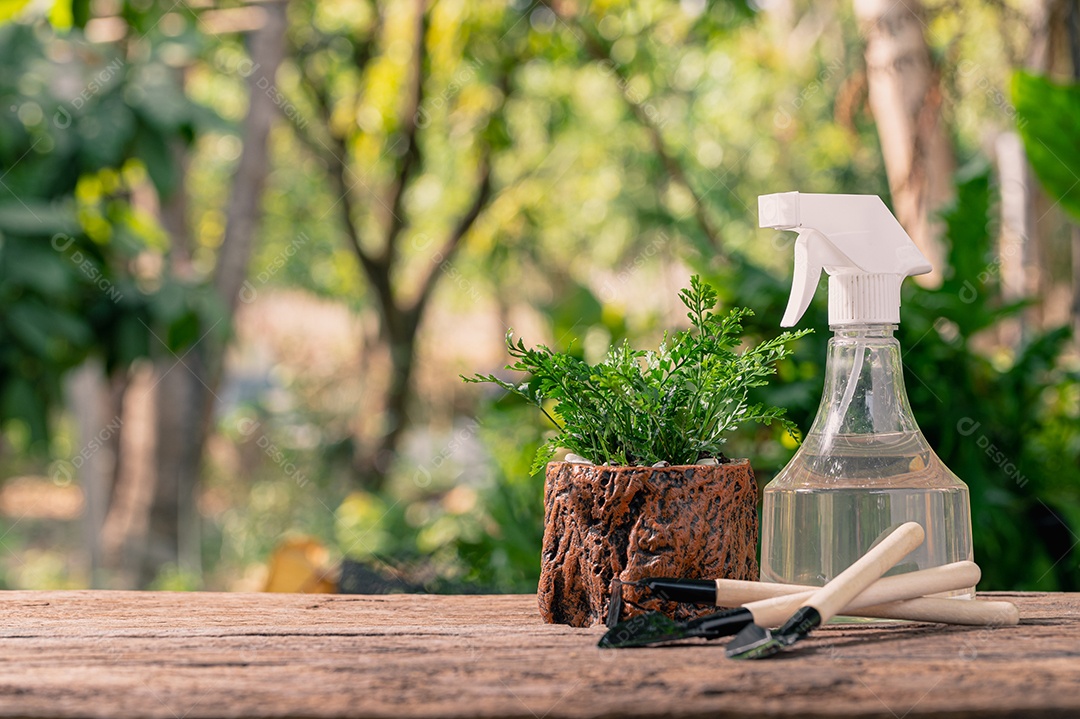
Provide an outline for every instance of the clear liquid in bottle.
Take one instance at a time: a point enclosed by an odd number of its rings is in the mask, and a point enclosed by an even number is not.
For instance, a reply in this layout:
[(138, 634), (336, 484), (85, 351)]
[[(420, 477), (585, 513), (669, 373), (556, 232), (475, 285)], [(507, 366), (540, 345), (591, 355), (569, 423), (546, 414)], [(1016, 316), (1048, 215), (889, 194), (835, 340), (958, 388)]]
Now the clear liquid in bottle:
[[(973, 558), (970, 531), (969, 495), (967, 487), (948, 470), (928, 447), (918, 448), (925, 443), (920, 434), (885, 438), (879, 436), (873, 445), (889, 444), (894, 452), (888, 455), (860, 453), (858, 440), (836, 442), (830, 456), (809, 456), (777, 478), (778, 482), (766, 490), (763, 508), (763, 536), (773, 538), (762, 547), (761, 580), (817, 586), (823, 585), (860, 558), (885, 531), (909, 520), (921, 523), (927, 536), (922, 545), (902, 560), (889, 574), (918, 570)], [(812, 468), (826, 463), (849, 477), (849, 481), (838, 481), (814, 472)], [(951, 592), (951, 596), (973, 598), (974, 587)], [(808, 445), (821, 438), (807, 438)]]
[[(892, 336), (893, 325), (867, 325), (841, 328), (830, 342), (824, 391), (815, 422), (796, 455), (763, 491), (761, 580), (815, 586), (824, 585), (862, 556), (885, 531), (907, 521), (917, 521), (925, 529), (926, 540), (888, 573), (897, 574), (973, 559), (968, 487), (939, 460), (920, 431), (911, 412), (903, 382), (899, 346)], [(951, 592), (950, 596), (974, 598), (974, 586)]]

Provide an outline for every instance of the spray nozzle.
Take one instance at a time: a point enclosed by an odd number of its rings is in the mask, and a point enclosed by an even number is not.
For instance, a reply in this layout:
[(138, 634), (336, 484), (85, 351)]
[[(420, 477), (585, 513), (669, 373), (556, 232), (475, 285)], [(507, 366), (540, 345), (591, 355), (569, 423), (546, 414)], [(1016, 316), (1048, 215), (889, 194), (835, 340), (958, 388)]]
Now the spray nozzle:
[(790, 192), (759, 196), (759, 227), (798, 231), (795, 247), (795, 265), (791, 295), (781, 326), (794, 326), (809, 306), (823, 268), (829, 275), (829, 317), (831, 325), (899, 322), (900, 285), (905, 277), (928, 273), (933, 268), (879, 197), (874, 195), (812, 194)]

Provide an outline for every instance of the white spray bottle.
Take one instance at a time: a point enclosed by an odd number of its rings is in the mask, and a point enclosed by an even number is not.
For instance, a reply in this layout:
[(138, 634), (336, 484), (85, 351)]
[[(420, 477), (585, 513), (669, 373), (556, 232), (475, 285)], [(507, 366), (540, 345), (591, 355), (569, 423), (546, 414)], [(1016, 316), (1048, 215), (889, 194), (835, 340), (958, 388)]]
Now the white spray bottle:
[[(930, 272), (932, 267), (879, 197), (872, 195), (837, 195), (790, 192), (759, 196), (759, 227), (798, 231), (792, 292), (781, 326), (794, 327), (809, 305), (823, 269), (829, 274), (829, 323), (834, 335), (829, 343), (824, 390), (815, 421), (794, 458), (764, 489), (761, 571), (762, 581), (821, 586), (859, 559), (888, 527), (915, 520), (925, 529), (926, 541), (897, 567), (903, 572), (973, 559), (968, 488), (940, 460), (924, 438), (913, 416), (904, 385), (900, 349), (893, 335), (899, 321), (900, 287), (906, 277)], [(974, 597), (974, 587), (955, 595)]]

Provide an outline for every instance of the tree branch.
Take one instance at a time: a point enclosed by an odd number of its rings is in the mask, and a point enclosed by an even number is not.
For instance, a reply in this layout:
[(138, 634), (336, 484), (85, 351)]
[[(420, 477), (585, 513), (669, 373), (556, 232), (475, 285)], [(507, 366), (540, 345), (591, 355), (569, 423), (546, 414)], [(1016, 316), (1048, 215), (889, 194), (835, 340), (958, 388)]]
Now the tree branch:
[(644, 105), (632, 97), (629, 91), (629, 80), (621, 65), (613, 60), (608, 49), (590, 33), (582, 30), (581, 37), (589, 54), (595, 59), (606, 65), (617, 80), (621, 96), (640, 125), (646, 130), (655, 151), (668, 174), (689, 193), (693, 201), (693, 212), (695, 219), (712, 246), (717, 250), (722, 250), (723, 240), (721, 231), (716, 227), (708, 216), (703, 197), (696, 191), (683, 167), (669, 150), (664, 142), (660, 127)]
[[(328, 138), (334, 137), (329, 121), (331, 105), (326, 87), (320, 85), (317, 79), (311, 73), (305, 62), (309, 55), (308, 49), (313, 47), (317, 50), (324, 50), (331, 44), (325, 40), (325, 36), (320, 36), (320, 40), (310, 42), (303, 48), (293, 44), (291, 50), (291, 55), (296, 59), (297, 69), (301, 79), (301, 83), (311, 95), (310, 102), (318, 110), (323, 121), (325, 132)], [(353, 63), (357, 73), (361, 76), (372, 59), (380, 36), (384, 20), (379, 4), (375, 3), (375, 17), (365, 39), (353, 39)], [(324, 143), (309, 132), (296, 113), (289, 113), (288, 118), (295, 132), (316, 155), (324, 159), (325, 147), (321, 147)]]
[[(295, 59), (301, 87), (306, 89), (307, 99), (310, 105), (314, 107), (321, 122), (325, 138), (319, 138), (308, 129), (309, 123), (297, 113), (284, 113), (297, 137), (304, 143), (315, 156), (322, 160), (329, 166), (332, 160), (327, 143), (333, 144), (336, 138), (330, 125), (331, 105), (328, 92), (311, 73), (306, 63), (309, 56), (308, 50), (313, 44), (318, 49), (325, 49), (326, 43), (308, 43), (307, 48), (292, 47), (291, 54)], [(357, 44), (358, 52), (366, 50), (367, 60), (371, 55), (371, 48), (377, 37), (377, 31), (368, 41)], [(365, 65), (358, 60), (357, 68), (361, 73)]]
[(264, 3), (265, 24), (250, 36), (251, 58), (260, 75), (248, 77), (249, 108), (243, 124), (243, 145), (234, 175), (223, 240), (218, 255), (213, 277), (213, 286), (230, 314), (235, 312), (247, 271), (261, 216), (261, 204), (270, 164), (269, 138), (274, 121), (282, 114), (268, 88), (276, 89), (276, 75), (285, 55), (286, 9), (284, 2)]
[(308, 128), (309, 123), (300, 117), (298, 113), (281, 114), (286, 119), (297, 138), (301, 141), (314, 156), (329, 166), (332, 160), (323, 140), (315, 136)]
[(413, 174), (422, 164), (422, 156), (417, 139), (419, 126), (418, 117), (424, 99), (423, 90), (424, 73), (427, 55), (426, 47), (427, 21), (427, 0), (416, 0), (415, 39), (410, 71), (408, 100), (402, 110), (400, 122), (402, 135), (406, 146), (395, 177), (387, 192), (387, 199), (384, 206), (389, 214), (382, 251), (383, 264), (390, 268), (394, 265), (398, 251), (398, 240), (405, 225), (403, 202), (404, 191)]
[(432, 263), (420, 286), (419, 293), (407, 312), (410, 317), (417, 320), (421, 317), (436, 284), (443, 265), (452, 259), (460, 247), (463, 239), (472, 227), (492, 197), (491, 168), (489, 150), (485, 148), (479, 164), (479, 179), (473, 200), (440, 249), (438, 255), (433, 256)]
[[(366, 276), (375, 284), (374, 278), (387, 274), (379, 261), (364, 249), (359, 228), (355, 220), (355, 207), (352, 197), (352, 190), (346, 178), (348, 171), (348, 148), (344, 139), (333, 131), (331, 122), (332, 109), (328, 91), (311, 75), (304, 62), (304, 55), (297, 50), (296, 57), (302, 85), (306, 87), (324, 130), (327, 142), (317, 137), (308, 130), (305, 123), (300, 123), (295, 114), (287, 113), (295, 133), (313, 153), (327, 164), (342, 209), (341, 215), (350, 246), (357, 257)], [(378, 38), (381, 21), (380, 17), (375, 23), (368, 41), (358, 43), (354, 57), (357, 71), (361, 74), (373, 56), (373, 50)], [(381, 302), (386, 298), (376, 287)]]

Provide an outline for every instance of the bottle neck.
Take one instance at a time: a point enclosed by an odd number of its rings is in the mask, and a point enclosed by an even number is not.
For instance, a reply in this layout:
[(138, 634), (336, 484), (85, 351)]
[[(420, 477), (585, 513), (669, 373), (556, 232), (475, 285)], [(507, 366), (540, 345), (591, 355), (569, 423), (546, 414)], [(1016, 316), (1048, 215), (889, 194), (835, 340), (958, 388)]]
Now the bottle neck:
[(818, 412), (810, 433), (822, 435), (826, 445), (831, 444), (831, 438), (837, 435), (863, 435), (919, 432), (905, 389), (899, 343), (892, 335), (897, 327), (893, 324), (833, 325), (834, 337), (829, 340), (824, 390)]

